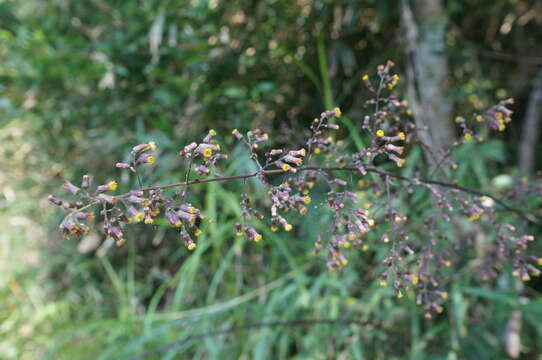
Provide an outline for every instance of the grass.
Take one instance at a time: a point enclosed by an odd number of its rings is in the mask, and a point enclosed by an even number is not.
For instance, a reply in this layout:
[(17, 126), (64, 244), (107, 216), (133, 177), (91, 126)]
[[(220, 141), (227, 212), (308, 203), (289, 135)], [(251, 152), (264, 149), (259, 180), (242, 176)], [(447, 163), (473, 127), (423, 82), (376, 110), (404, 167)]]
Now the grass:
[[(51, 226), (58, 220), (52, 218), (53, 211), (42, 201), (47, 189), (38, 176), (33, 182), (15, 182), (3, 178), (1, 182), (3, 189), (12, 186), (16, 201), (3, 200), (0, 224), (6, 230), (0, 234), (0, 297), (0, 357), (8, 359), (132, 359), (147, 353), (149, 359), (240, 359), (287, 359), (476, 359), (505, 358), (504, 346), (509, 318), (514, 310), (522, 313), (520, 336), (525, 353), (536, 354), (542, 350), (542, 298), (540, 294), (540, 280), (535, 280), (520, 292), (506, 269), (496, 282), (479, 282), (466, 266), (460, 273), (450, 274), (449, 297), (443, 314), (431, 320), (425, 320), (412, 292), (399, 301), (390, 289), (378, 286), (379, 267), (386, 250), (373, 244), (369, 251), (352, 253), (350, 264), (341, 272), (329, 274), (322, 259), (310, 255), (315, 237), (329, 219), (323, 210), (322, 196), (316, 193), (309, 212), (291, 233), (273, 232), (261, 224), (254, 223), (264, 234), (264, 241), (255, 244), (233, 235), (234, 224), (240, 213), (238, 194), (243, 186), (255, 187), (252, 182), (230, 184), (212, 183), (197, 192), (193, 201), (203, 208), (209, 220), (202, 225), (203, 233), (197, 249), (189, 256), (177, 237), (164, 228), (156, 231), (164, 236), (159, 246), (152, 245), (155, 234), (138, 227), (132, 230), (128, 244), (123, 249), (110, 249), (101, 255), (77, 253), (77, 240), (64, 241)], [(14, 128), (24, 128), (24, 123), (14, 123), (12, 128), (4, 127), (0, 139), (14, 149), (25, 145), (25, 137), (11, 137)], [(412, 212), (424, 214), (426, 195), (420, 191), (409, 203), (397, 198), (398, 205)], [(8, 164), (14, 174), (27, 174), (15, 160)], [(31, 148), (23, 162), (32, 162), (40, 153)], [(491, 175), (492, 169), (467, 162), (468, 166)], [(466, 171), (461, 181), (475, 183)], [(230, 171), (244, 164), (233, 164)], [(259, 198), (263, 189), (255, 188)]]

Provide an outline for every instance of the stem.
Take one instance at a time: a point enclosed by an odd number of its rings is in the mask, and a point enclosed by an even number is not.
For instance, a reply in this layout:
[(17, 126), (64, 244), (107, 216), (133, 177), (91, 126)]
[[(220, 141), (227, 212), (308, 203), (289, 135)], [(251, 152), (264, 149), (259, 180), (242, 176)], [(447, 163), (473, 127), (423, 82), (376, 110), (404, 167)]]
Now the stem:
[[(275, 321), (255, 323), (251, 323), (244, 325), (236, 326), (188, 336), (164, 345), (156, 347), (143, 353), (134, 356), (129, 359), (133, 360), (147, 358), (152, 355), (160, 353), (181, 345), (193, 340), (201, 339), (223, 335), (251, 329), (256, 329), (268, 327), (303, 327), (328, 324), (329, 325), (339, 324), (346, 325), (358, 325), (363, 326), (368, 324), (362, 320), (352, 319), (299, 319), (297, 320)], [(394, 332), (403, 334), (407, 336), (409, 335), (401, 329), (397, 328), (380, 327), (380, 328)]]
[[(415, 177), (411, 178), (372, 167), (365, 167), (366, 171), (417, 184), (423, 183), (436, 185), (461, 191), (472, 195), (488, 197), (507, 210), (513, 212), (523, 219), (535, 225), (542, 226), (542, 222), (534, 216), (518, 208), (509, 205), (503, 200), (488, 193), (483, 192), (463, 187), (455, 184), (434, 180)], [(153, 186), (141, 188), (142, 191), (158, 190), (206, 183), (227, 181), (239, 179), (245, 179), (262, 175), (270, 175), (283, 174), (286, 172), (281, 169), (275, 169), (271, 170), (262, 170), (255, 172), (246, 174), (229, 176), (223, 176), (204, 179), (198, 179), (165, 185)], [(335, 167), (304, 166), (296, 169), (299, 171), (322, 171), (326, 172), (341, 171), (359, 172), (358, 168), (349, 166)], [(125, 193), (118, 196), (118, 198), (127, 197), (131, 193)]]

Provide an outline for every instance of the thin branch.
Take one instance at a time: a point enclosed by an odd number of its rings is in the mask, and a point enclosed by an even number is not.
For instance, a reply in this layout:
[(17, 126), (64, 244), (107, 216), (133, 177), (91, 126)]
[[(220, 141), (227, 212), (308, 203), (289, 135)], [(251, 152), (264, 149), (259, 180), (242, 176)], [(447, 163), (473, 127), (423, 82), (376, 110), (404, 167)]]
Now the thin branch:
[[(535, 225), (542, 226), (542, 221), (530, 214), (516, 207), (509, 205), (503, 200), (491, 194), (471, 189), (458, 185), (435, 180), (420, 178), (411, 178), (400, 175), (373, 167), (366, 167), (366, 171), (417, 184), (421, 183), (437, 185), (442, 187), (449, 188), (464, 192), (472, 195), (489, 197), (504, 208), (514, 213), (523, 219)], [(263, 176), (281, 174), (286, 172), (281, 169), (276, 169), (272, 170), (261, 170), (256, 172), (240, 175), (215, 177), (204, 179), (198, 179), (176, 183), (165, 185), (153, 186), (142, 188), (143, 191), (160, 190), (171, 188), (214, 182), (219, 182), (240, 179), (245, 179), (255, 177), (259, 175)], [(327, 172), (340, 171), (345, 171), (358, 172), (359, 168), (346, 166), (340, 167), (331, 167), (305, 166), (296, 169), (299, 171), (323, 171)], [(120, 198), (128, 197), (131, 193), (127, 193), (116, 196)]]
[[(178, 340), (152, 349), (143, 353), (134, 356), (128, 359), (133, 360), (142, 359), (171, 349), (193, 340), (197, 340), (209, 337), (213, 337), (251, 329), (257, 329), (265, 327), (279, 327), (284, 326), (297, 327), (301, 327), (317, 325), (332, 325), (336, 324), (347, 325), (367, 325), (369, 324), (353, 319), (301, 319), (299, 320), (277, 321), (254, 323), (217, 330), (188, 336)], [(402, 334), (408, 337), (409, 333), (401, 329), (389, 328), (385, 328), (385, 330), (397, 332)], [(370, 325), (373, 327), (379, 327), (372, 324)]]

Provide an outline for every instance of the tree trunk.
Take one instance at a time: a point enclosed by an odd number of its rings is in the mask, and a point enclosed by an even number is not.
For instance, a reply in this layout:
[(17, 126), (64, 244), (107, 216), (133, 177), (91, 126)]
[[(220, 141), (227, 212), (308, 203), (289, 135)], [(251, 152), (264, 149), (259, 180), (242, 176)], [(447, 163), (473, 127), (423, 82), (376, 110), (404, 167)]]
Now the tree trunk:
[(421, 129), (420, 138), (435, 150), (450, 146), (454, 139), (454, 130), (451, 118), (452, 104), (447, 97), (450, 75), (446, 58), (444, 54), (445, 46), (446, 24), (442, 0), (412, 0), (412, 8), (409, 0), (402, 0), (402, 23), (406, 46), (407, 57), (408, 97), (417, 123)]
[(534, 81), (533, 88), (530, 95), (527, 107), (525, 118), (523, 124), (519, 152), (519, 166), (521, 172), (528, 175), (534, 172), (536, 164), (535, 165), (537, 149), (539, 145), (540, 124), (542, 120), (542, 68), (539, 72), (537, 77)]

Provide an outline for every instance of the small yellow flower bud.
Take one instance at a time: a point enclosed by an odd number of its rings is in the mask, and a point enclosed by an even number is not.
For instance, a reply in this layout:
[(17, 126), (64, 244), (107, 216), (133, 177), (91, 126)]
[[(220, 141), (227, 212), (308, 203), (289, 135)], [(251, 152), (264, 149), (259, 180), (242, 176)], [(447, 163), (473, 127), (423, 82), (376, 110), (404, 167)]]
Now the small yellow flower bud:
[(211, 155), (212, 157), (212, 153), (213, 153), (211, 148), (205, 148), (203, 151), (202, 155), (206, 158), (210, 157)]
[(383, 130), (379, 129), (378, 131), (377, 129), (376, 135), (379, 137), (383, 137), (385, 134)]
[(368, 81), (369, 80), (369, 76), (366, 74), (362, 76), (362, 80), (364, 81)]
[(195, 250), (197, 246), (196, 243), (192, 243), (194, 242), (190, 243), (187, 247), (188, 250), (191, 251)]
[(108, 184), (109, 189), (114, 191), (115, 190), (117, 189), (118, 185), (116, 181), (110, 181)]

